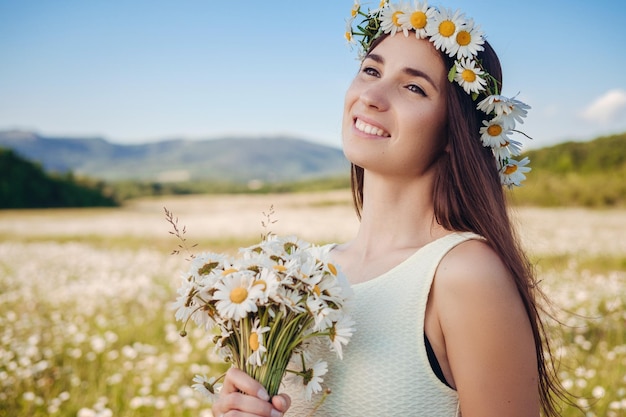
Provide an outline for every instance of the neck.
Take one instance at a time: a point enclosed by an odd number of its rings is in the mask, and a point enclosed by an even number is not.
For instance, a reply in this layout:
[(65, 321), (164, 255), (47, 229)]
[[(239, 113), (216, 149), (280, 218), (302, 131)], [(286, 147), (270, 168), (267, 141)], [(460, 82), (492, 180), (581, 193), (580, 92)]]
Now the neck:
[(379, 176), (366, 171), (364, 185), (364, 197), (361, 222), (357, 236), (353, 243), (360, 246), (364, 253), (379, 253), (389, 251), (420, 247), (447, 233), (435, 220), (432, 195), (433, 183), (432, 178), (422, 178), (409, 180)]

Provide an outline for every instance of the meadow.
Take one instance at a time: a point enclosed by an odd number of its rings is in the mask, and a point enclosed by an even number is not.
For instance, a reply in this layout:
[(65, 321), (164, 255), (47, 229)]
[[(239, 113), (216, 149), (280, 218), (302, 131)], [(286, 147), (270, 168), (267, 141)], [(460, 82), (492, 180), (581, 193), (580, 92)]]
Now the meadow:
[[(84, 209), (15, 210), (0, 211), (0, 417), (52, 416), (117, 417), (211, 416), (210, 404), (189, 387), (195, 374), (220, 374), (226, 367), (213, 355), (210, 338), (192, 326), (186, 339), (179, 336), (180, 327), (171, 308), (182, 271), (188, 266), (184, 254), (172, 255), (179, 242), (170, 234), (163, 207), (173, 212), (186, 227), (186, 242), (199, 244), (193, 251), (232, 251), (261, 239), (263, 214), (273, 206), (277, 222), (270, 227), (277, 234), (293, 234), (318, 243), (349, 240), (358, 226), (348, 191), (261, 195), (191, 196), (135, 199), (118, 208)], [(552, 301), (551, 311), (562, 324), (549, 320), (560, 378), (586, 412), (565, 407), (562, 416), (626, 417), (626, 210), (518, 207), (513, 213), (523, 242), (533, 260), (542, 288)]]

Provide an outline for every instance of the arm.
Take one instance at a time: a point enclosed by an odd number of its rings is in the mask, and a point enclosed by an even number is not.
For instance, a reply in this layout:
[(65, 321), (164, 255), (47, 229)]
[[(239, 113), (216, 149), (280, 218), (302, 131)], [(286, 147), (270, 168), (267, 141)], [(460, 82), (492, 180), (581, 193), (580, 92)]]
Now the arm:
[(538, 371), (534, 339), (529, 319), (511, 275), (499, 258), (485, 242), (469, 241), (453, 249), (442, 261), (435, 280), (437, 298), (434, 305), (445, 344), (446, 354), (454, 384), (458, 392), (463, 417), (488, 417), (495, 416), (522, 417), (539, 417), (539, 405)]
[(274, 396), (271, 401), (267, 392), (262, 385), (244, 372), (236, 368), (232, 368), (227, 371), (222, 389), (217, 400), (213, 403), (212, 410), (213, 415), (218, 417), (245, 416), (281, 417), (290, 405), (290, 399), (287, 395), (281, 394)]

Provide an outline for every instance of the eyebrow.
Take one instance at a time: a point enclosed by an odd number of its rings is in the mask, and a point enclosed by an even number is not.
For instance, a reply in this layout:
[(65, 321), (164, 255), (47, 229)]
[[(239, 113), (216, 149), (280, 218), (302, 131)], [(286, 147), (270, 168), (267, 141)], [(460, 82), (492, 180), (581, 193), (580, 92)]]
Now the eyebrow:
[[(407, 74), (411, 76), (423, 78), (429, 82), (436, 91), (440, 91), (437, 85), (434, 81), (428, 74), (421, 70), (415, 68), (409, 67), (405, 67), (402, 71)], [(365, 59), (369, 58), (382, 65), (385, 61), (383, 57), (377, 54), (371, 53), (366, 56)]]

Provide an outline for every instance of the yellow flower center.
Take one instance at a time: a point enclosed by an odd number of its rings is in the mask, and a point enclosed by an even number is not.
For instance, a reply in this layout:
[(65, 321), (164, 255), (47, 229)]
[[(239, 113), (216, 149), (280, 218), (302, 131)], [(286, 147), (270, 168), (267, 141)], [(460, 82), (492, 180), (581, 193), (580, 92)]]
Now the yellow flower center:
[(351, 17), (355, 18), (359, 10), (360, 6), (357, 4), (356, 4), (352, 7), (351, 12)]
[(383, 8), (386, 5), (387, 1), (388, 0), (381, 0), (379, 4), (379, 8)]
[(439, 26), (439, 32), (442, 36), (447, 37), (449, 37), (453, 35), (456, 29), (455, 25), (452, 21), (448, 20), (444, 20), (446, 21), (441, 22)]
[(313, 289), (314, 293), (318, 296), (320, 296), (321, 292), (321, 291), (318, 285), (316, 285), (318, 284), (314, 285)]
[(401, 25), (402, 24), (398, 22), (399, 17), (404, 13), (400, 11), (397, 11), (393, 13), (392, 18), (392, 22), (396, 27), (400, 27)]
[(476, 76), (475, 72), (469, 69), (464, 69), (461, 75), (462, 75), (462, 77), (466, 82), (471, 83), (475, 81), (476, 80)]
[(348, 31), (346, 31), (344, 37), (345, 35), (345, 37), (348, 42), (352, 42), (352, 33)]
[(250, 347), (253, 351), (257, 351), (258, 350), (260, 345), (259, 342), (259, 337), (257, 333), (255, 332), (250, 333), (249, 342)]
[(427, 20), (426, 14), (421, 11), (417, 11), (411, 14), (411, 16), (410, 21), (412, 26), (416, 29), (422, 29), (426, 26)]
[(240, 304), (247, 298), (248, 292), (245, 287), (237, 287), (233, 289), (232, 289), (230, 293), (230, 298), (231, 302), (238, 304)]
[(500, 135), (501, 134), (503, 129), (502, 128), (500, 125), (496, 124), (491, 124), (487, 129), (487, 133), (491, 136), (495, 137)]
[(262, 286), (262, 290), (265, 291), (267, 288), (267, 283), (263, 280), (256, 280), (253, 285), (260, 285)]
[(222, 272), (222, 276), (225, 276), (238, 271), (234, 268), (230, 268), (228, 269), (227, 269)]
[(461, 46), (466, 46), (470, 44), (471, 40), (471, 36), (469, 32), (465, 31), (460, 31), (457, 35), (456, 39), (457, 43)]
[(273, 267), (276, 271), (283, 272), (287, 270), (287, 268), (283, 265), (277, 264), (279, 265), (274, 265)]
[(329, 263), (328, 266), (329, 271), (334, 275), (336, 276), (337, 274), (337, 270), (335, 266), (331, 263)]
[(504, 170), (504, 174), (508, 175), (512, 174), (517, 171), (517, 165), (513, 164), (509, 165), (507, 165)]

